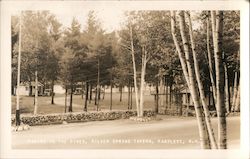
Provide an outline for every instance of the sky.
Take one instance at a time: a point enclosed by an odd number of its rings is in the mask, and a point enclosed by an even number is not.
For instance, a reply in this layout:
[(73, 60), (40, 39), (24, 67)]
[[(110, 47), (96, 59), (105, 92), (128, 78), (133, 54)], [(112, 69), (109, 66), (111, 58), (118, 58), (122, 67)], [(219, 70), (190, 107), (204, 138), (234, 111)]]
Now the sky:
[[(102, 27), (107, 31), (105, 32), (110, 32), (114, 30), (116, 30), (120, 28), (125, 19), (124, 12), (123, 10), (115, 9), (110, 10), (106, 9), (102, 9), (98, 10), (94, 10), (96, 14), (97, 19), (101, 22)], [(63, 27), (70, 27), (72, 20), (75, 17), (81, 25), (81, 27), (83, 30), (86, 26), (88, 12), (91, 10), (83, 9), (71, 9), (69, 10), (53, 10), (49, 11), (54, 14), (57, 18), (63, 25)]]
[[(65, 29), (70, 27), (72, 22), (73, 18), (76, 18), (81, 25), (81, 29), (84, 30), (86, 26), (89, 11), (94, 10), (97, 19), (101, 24), (102, 28), (108, 33), (117, 30), (121, 29), (121, 27), (125, 25), (124, 24), (126, 19), (125, 14), (126, 11), (130, 11), (131, 9), (126, 8), (112, 7), (102, 7), (92, 8), (90, 9), (86, 7), (82, 7), (78, 6), (79, 7), (63, 7), (65, 8), (57, 7), (47, 10), (51, 13), (55, 15), (59, 22), (63, 25), (62, 28)], [(193, 21), (193, 29), (197, 29), (200, 25), (197, 21)], [(194, 11), (193, 14), (195, 14), (199, 13), (199, 11)], [(15, 12), (15, 14), (19, 14), (19, 12)]]
[[(115, 30), (119, 30), (124, 22), (125, 22), (125, 14), (124, 16), (125, 11), (117, 8), (111, 8), (105, 9), (101, 8), (103, 9), (96, 9), (94, 10), (96, 14), (97, 19), (100, 21), (103, 28), (106, 32), (111, 32)], [(82, 8), (83, 9), (79, 9), (75, 8), (77, 9), (59, 10), (50, 10), (51, 13), (55, 14), (57, 18), (62, 24), (64, 28), (70, 27), (72, 21), (74, 17), (76, 18), (81, 25), (81, 27), (83, 30), (86, 26), (87, 18), (88, 13), (90, 10)], [(197, 29), (200, 25), (197, 21), (193, 21), (193, 29)], [(199, 13), (199, 11), (194, 11), (193, 14), (195, 14)]]

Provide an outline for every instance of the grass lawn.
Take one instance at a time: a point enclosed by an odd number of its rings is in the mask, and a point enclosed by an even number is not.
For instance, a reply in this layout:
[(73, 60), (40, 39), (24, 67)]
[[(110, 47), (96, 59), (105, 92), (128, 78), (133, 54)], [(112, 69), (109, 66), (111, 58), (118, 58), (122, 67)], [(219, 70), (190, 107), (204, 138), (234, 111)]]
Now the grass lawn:
[[(65, 108), (64, 103), (65, 100), (64, 95), (60, 95), (56, 94), (54, 100), (55, 104), (53, 106), (51, 103), (51, 97), (47, 97), (39, 96), (38, 99), (38, 114), (60, 113), (63, 113)], [(120, 100), (120, 94), (118, 93), (113, 93), (113, 100), (112, 109), (115, 110), (127, 110), (128, 104), (128, 95), (127, 93), (123, 93), (123, 97), (121, 103)], [(30, 113), (32, 114), (34, 110), (34, 97), (22, 96), (20, 102), (20, 109), (21, 113)], [(84, 98), (82, 99), (81, 95), (74, 95), (73, 98), (73, 112), (79, 112), (83, 111), (84, 103)], [(99, 107), (103, 110), (109, 110), (110, 104), (110, 94), (106, 92), (104, 100), (103, 98), (102, 100), (102, 96), (101, 94), (101, 99), (99, 102)], [(144, 109), (153, 109), (154, 107), (154, 97), (151, 95), (145, 95)], [(88, 111), (96, 110), (96, 107), (94, 99), (94, 95), (93, 93), (93, 98), (91, 102), (88, 101)], [(15, 112), (16, 102), (16, 97), (12, 95), (12, 114), (16, 113)], [(133, 97), (133, 102), (132, 107), (134, 110), (136, 109), (135, 98), (134, 94)], [(69, 95), (68, 97), (68, 102), (69, 100)]]
[[(118, 93), (113, 93), (112, 99), (112, 109), (117, 110), (127, 110), (128, 108), (128, 94), (123, 92), (122, 101), (120, 101), (120, 94)], [(104, 99), (102, 99), (102, 95), (99, 102), (100, 108), (103, 109), (110, 109), (111, 102), (110, 97), (110, 93), (106, 93)], [(147, 109), (153, 109), (154, 107), (154, 97), (150, 95), (145, 95), (144, 100), (144, 108)], [(74, 96), (73, 102), (77, 104), (82, 105), (84, 104), (84, 97), (83, 100), (79, 94), (78, 96)], [(88, 107), (91, 111), (92, 110), (96, 109), (96, 106), (93, 104), (95, 103), (94, 96), (90, 104), (88, 101)], [(135, 96), (134, 94), (133, 97), (132, 109), (136, 110)]]
[[(51, 97), (45, 97), (39, 96), (38, 99), (38, 113), (41, 114), (57, 113), (61, 113), (64, 112), (64, 105), (56, 104), (52, 105), (51, 102)], [(30, 113), (32, 114), (34, 110), (34, 97), (24, 96), (22, 96), (20, 102), (20, 112), (23, 113)], [(12, 114), (15, 113), (16, 101), (16, 97), (14, 96), (12, 96)]]

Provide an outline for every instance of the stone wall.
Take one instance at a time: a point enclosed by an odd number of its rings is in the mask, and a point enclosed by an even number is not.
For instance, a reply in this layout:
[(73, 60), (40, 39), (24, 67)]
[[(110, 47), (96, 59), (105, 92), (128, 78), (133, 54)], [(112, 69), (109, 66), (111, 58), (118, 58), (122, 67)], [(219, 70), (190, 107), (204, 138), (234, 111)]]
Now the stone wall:
[[(37, 115), (29, 115), (21, 114), (21, 122), (24, 124), (31, 125), (29, 126), (40, 125), (59, 124), (65, 122), (69, 123), (74, 122), (80, 122), (97, 121), (110, 120), (123, 119), (127, 119), (138, 114), (137, 113), (136, 111), (126, 111), (118, 110), (116, 111), (110, 111), (90, 112), (83, 112), (65, 113), (57, 114)], [(155, 116), (155, 112), (151, 110), (145, 110), (144, 112), (144, 116), (149, 117)], [(15, 123), (15, 116), (12, 116), (11, 123), (13, 126)]]

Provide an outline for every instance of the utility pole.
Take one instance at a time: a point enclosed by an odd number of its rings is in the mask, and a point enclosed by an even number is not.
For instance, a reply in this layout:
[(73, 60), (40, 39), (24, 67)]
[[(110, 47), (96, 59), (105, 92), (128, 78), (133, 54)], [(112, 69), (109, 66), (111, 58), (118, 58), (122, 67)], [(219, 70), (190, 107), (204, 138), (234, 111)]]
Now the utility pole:
[(21, 122), (20, 119), (20, 111), (19, 107), (20, 109), (19, 102), (20, 102), (19, 97), (20, 80), (20, 74), (21, 58), (21, 24), (22, 26), (21, 21), (22, 11), (20, 12), (19, 23), (19, 40), (18, 55), (18, 66), (17, 81), (16, 97), (16, 126), (19, 126)]

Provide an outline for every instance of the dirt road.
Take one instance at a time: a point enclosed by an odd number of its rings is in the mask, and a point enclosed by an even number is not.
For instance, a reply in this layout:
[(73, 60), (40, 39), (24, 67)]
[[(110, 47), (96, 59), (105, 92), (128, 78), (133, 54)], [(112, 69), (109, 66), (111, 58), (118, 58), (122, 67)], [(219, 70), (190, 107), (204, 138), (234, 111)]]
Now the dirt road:
[[(128, 119), (126, 120), (102, 121), (80, 123), (76, 123), (61, 125), (37, 126), (31, 127), (31, 129), (27, 131), (17, 132), (12, 132), (12, 144), (13, 148), (46, 149), (58, 149), (62, 148), (69, 149), (91, 149), (95, 148), (100, 149), (198, 149), (199, 147), (198, 130), (195, 118), (178, 118), (163, 116), (159, 116), (160, 120), (156, 120), (145, 123), (139, 123)], [(239, 148), (240, 142), (240, 117), (228, 117), (228, 148)], [(212, 120), (214, 128), (216, 128), (216, 119)]]

